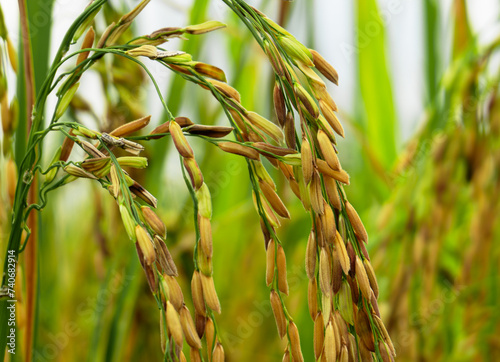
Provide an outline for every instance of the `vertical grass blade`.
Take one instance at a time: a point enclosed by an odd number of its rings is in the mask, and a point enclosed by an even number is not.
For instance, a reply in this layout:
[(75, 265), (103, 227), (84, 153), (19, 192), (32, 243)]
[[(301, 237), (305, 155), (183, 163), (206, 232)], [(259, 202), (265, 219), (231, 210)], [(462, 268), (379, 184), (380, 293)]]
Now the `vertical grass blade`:
[(356, 0), (357, 34), (357, 47), (355, 51), (357, 55), (359, 83), (366, 116), (365, 131), (375, 153), (377, 157), (386, 168), (390, 168), (396, 157), (396, 117), (392, 87), (386, 56), (385, 29), (375, 0)]

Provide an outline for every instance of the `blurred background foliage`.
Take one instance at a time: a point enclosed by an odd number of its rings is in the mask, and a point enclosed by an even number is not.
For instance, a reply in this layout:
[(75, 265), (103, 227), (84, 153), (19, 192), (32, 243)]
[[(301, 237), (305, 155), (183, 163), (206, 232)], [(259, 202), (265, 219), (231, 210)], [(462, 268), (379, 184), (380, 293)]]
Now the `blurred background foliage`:
[[(421, 16), (417, 17), (422, 42), (410, 46), (420, 55), (420, 84), (415, 84), (413, 97), (422, 100), (417, 123), (398, 109), (405, 106), (395, 86), (404, 75), (405, 65), (390, 61), (395, 48), (386, 29), (408, 2), (365, 0), (330, 2), (351, 8), (352, 19), (342, 21), (353, 41), (336, 45), (335, 34), (325, 33), (317, 12), (332, 6), (319, 0), (289, 2), (262, 0), (250, 2), (337, 64), (329, 49), (335, 48), (339, 63), (352, 67), (351, 84), (345, 84), (340, 66), (340, 87), (332, 91), (337, 98), (347, 137), (339, 142), (341, 160), (352, 179), (347, 194), (364, 221), (371, 239), (368, 247), (380, 286), (380, 307), (401, 361), (495, 361), (500, 359), (499, 301), (500, 229), (500, 105), (498, 61), (499, 32), (485, 39), (470, 23), (471, 2), (428, 0), (418, 1)], [(38, 285), (34, 360), (82, 361), (161, 361), (160, 340), (156, 307), (133, 249), (125, 234), (116, 208), (105, 192), (80, 180), (53, 194), (39, 221)], [(217, 319), (229, 361), (279, 361), (284, 347), (277, 334), (265, 284), (265, 252), (258, 219), (253, 207), (247, 169), (244, 159), (217, 151), (213, 145), (192, 141), (213, 200), (214, 276), (223, 312)], [(271, 67), (243, 24), (218, 1), (194, 0), (188, 7), (182, 0), (150, 3), (148, 11), (181, 13), (180, 19), (160, 26), (195, 24), (212, 19), (214, 14), (229, 27), (210, 35), (171, 42), (172, 49), (181, 49), (199, 59), (222, 67), (229, 76), (228, 83), (240, 91), (243, 105), (273, 120)], [(67, 116), (105, 131), (153, 112), (153, 127), (165, 121), (147, 78), (135, 65), (123, 59), (107, 57), (88, 74)], [(149, 172), (133, 176), (159, 199), (158, 211), (168, 228), (168, 244), (179, 269), (179, 284), (188, 296), (194, 239), (193, 208), (170, 138), (149, 145)], [(299, 327), (304, 355), (313, 356), (312, 325), (307, 308), (307, 278), (303, 266), (310, 221), (292, 192), (283, 186), (285, 180), (267, 163), (292, 216), (278, 231), (286, 249), (290, 288), (289, 309)], [(173, 115), (189, 117), (198, 124), (227, 124), (219, 107), (206, 92), (181, 79), (155, 70)], [(72, 6), (68, 1), (57, 2), (53, 13), (51, 0), (28, 0), (28, 14), (32, 23), (35, 85), (39, 86), (47, 71), (51, 42), (57, 43), (59, 28), (51, 29), (58, 17), (58, 7)], [(17, 90), (3, 53), (2, 72), (7, 80), (9, 104), (15, 96), (20, 121), (26, 118), (22, 74), (18, 74)], [(111, 1), (95, 21), (97, 34), (131, 7), (132, 1)], [(3, 171), (0, 220), (2, 249), (9, 231), (9, 203)], [(124, 38), (154, 31), (144, 18)], [(15, 9), (1, 2), (6, 18), (17, 16)], [(21, 299), (18, 318), (21, 333), (25, 324)], [(22, 153), (23, 142), (16, 140), (16, 161)], [(18, 122), (18, 138), (26, 133), (24, 122)], [(1, 159), (2, 171), (11, 155), (4, 151)], [(325, 16), (335, 22), (338, 15), (333, 12)], [(24, 360), (23, 351), (10, 360)]]

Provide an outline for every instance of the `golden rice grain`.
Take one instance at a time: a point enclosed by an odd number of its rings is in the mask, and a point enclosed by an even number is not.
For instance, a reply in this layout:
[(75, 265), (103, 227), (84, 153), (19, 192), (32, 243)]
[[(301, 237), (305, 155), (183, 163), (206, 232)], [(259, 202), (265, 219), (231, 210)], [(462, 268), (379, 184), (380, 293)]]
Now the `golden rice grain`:
[(337, 231), (336, 230), (335, 241), (335, 247), (337, 251), (337, 255), (343, 270), (344, 274), (348, 274), (350, 270), (350, 261), (345, 244), (339, 232)]
[(316, 162), (319, 172), (336, 180), (344, 184), (349, 185), (350, 183), (349, 179), (349, 175), (343, 170), (338, 171), (334, 170), (328, 165), (326, 161), (317, 158)]
[(315, 279), (316, 261), (317, 257), (316, 246), (316, 242), (314, 230), (311, 230), (308, 240), (306, 251), (305, 264), (305, 268), (307, 276), (311, 280)]
[(266, 182), (260, 181), (259, 185), (264, 196), (267, 200), (275, 212), (281, 217), (289, 219), (290, 215), (286, 207), (280, 198), (270, 185)]
[(310, 145), (307, 139), (303, 138), (302, 142), (301, 151), (302, 172), (304, 177), (305, 184), (308, 185), (311, 181), (313, 176), (314, 166), (313, 161), (313, 157)]
[(232, 127), (219, 126), (201, 125), (196, 124), (186, 128), (186, 131), (191, 134), (200, 135), (212, 138), (221, 138), (226, 136), (231, 133), (235, 129)]
[(341, 210), (341, 203), (337, 186), (335, 179), (329, 176), (323, 175), (323, 181), (328, 199), (328, 200), (333, 207), (337, 210)]
[(315, 277), (314, 279), (310, 279), (308, 285), (308, 307), (311, 317), (314, 321), (318, 312), (317, 287), (317, 283)]
[(357, 314), (355, 321), (355, 326), (356, 332), (361, 340), (363, 345), (371, 352), (375, 352), (374, 338), (370, 324), (369, 318), (367, 314), (364, 309), (360, 309)]
[(316, 170), (313, 174), (311, 182), (309, 186), (309, 191), (311, 206), (314, 211), (321, 216), (324, 212), (324, 201), (322, 191), (321, 178)]
[(221, 344), (219, 343), (218, 342), (214, 349), (212, 358), (213, 362), (223, 362), (225, 361), (225, 357), (224, 350)]
[(310, 49), (313, 58), (313, 62), (315, 66), (321, 73), (323, 75), (330, 81), (336, 85), (338, 85), (338, 74), (331, 64), (326, 61), (318, 52), (312, 49)]
[(288, 328), (288, 332), (290, 341), (291, 352), (293, 360), (297, 362), (303, 362), (304, 360), (301, 349), (300, 344), (300, 338), (298, 329), (296, 325), (293, 321), (290, 321)]
[(182, 346), (183, 342), (183, 333), (179, 316), (175, 308), (170, 301), (167, 301), (166, 306), (166, 320), (168, 327), (170, 333), (175, 342), (178, 346)]
[(213, 253), (213, 249), (212, 234), (211, 224), (209, 219), (203, 216), (199, 215), (198, 220), (200, 235), (200, 245), (202, 250), (207, 257), (211, 258)]
[(338, 255), (338, 251), (334, 249), (332, 252), (332, 289), (334, 294), (336, 295), (339, 291), (341, 286), (342, 280), (342, 268)]
[(287, 113), (286, 110), (286, 105), (284, 95), (279, 82), (276, 82), (273, 89), (273, 98), (274, 108), (277, 118), (279, 124), (283, 127), (284, 127), (286, 120)]
[(317, 134), (318, 144), (325, 159), (330, 168), (336, 171), (341, 171), (341, 167), (335, 150), (328, 136), (324, 131), (320, 129)]
[(214, 311), (220, 314), (221, 312), (221, 308), (220, 304), (215, 288), (214, 281), (212, 277), (201, 274), (201, 278), (203, 290), (203, 295), (206, 303), (209, 308)]
[(345, 202), (345, 206), (347, 214), (355, 233), (362, 241), (367, 242), (368, 240), (368, 236), (365, 228), (358, 214), (352, 205), (346, 200)]
[(157, 260), (165, 273), (170, 276), (177, 276), (178, 274), (177, 268), (173, 259), (164, 241), (156, 234), (153, 239), (157, 255)]
[(226, 77), (224, 71), (221, 69), (212, 65), (203, 63), (201, 62), (197, 62), (194, 66), (194, 70), (198, 73), (200, 74), (219, 81), (224, 82), (226, 81)]
[(314, 336), (313, 341), (314, 353), (317, 361), (320, 357), (323, 350), (324, 343), (325, 339), (324, 325), (323, 318), (321, 312), (319, 312), (316, 317), (315, 315), (314, 326)]
[(188, 308), (184, 305), (180, 310), (180, 320), (182, 328), (186, 341), (191, 348), (201, 349), (202, 347), (201, 341), (196, 331), (195, 325)]
[(149, 115), (133, 121), (127, 123), (121, 126), (120, 126), (109, 133), (111, 135), (117, 137), (124, 137), (128, 135), (138, 131), (145, 127), (149, 124), (151, 117), (151, 115)]
[(154, 249), (152, 241), (150, 235), (142, 226), (138, 225), (135, 228), (135, 232), (138, 246), (143, 254), (144, 260), (147, 265), (151, 265), (155, 262), (156, 258)]
[(378, 284), (377, 282), (375, 273), (371, 264), (369, 260), (365, 259), (363, 262), (370, 284), (371, 288), (373, 291), (376, 298), (378, 298), (379, 292)]
[(184, 299), (182, 291), (179, 285), (174, 277), (165, 274), (163, 277), (168, 286), (170, 301), (175, 308), (176, 310), (180, 310), (184, 302)]
[(289, 291), (289, 289), (287, 279), (287, 275), (286, 258), (284, 250), (281, 245), (278, 244), (277, 251), (276, 263), (278, 276), (278, 289), (283, 293), (287, 295), (288, 295)]
[(321, 99), (319, 102), (320, 109), (323, 115), (327, 121), (333, 129), (337, 134), (344, 138), (345, 137), (344, 130), (340, 122), (334, 112), (334, 110), (330, 104)]
[(327, 326), (325, 332), (324, 348), (324, 352), (326, 359), (327, 362), (335, 362), (337, 353), (334, 332), (334, 328), (332, 322), (333, 321), (330, 321)]
[(164, 223), (152, 209), (146, 206), (142, 206), (141, 211), (143, 215), (145, 220), (152, 230), (161, 237), (164, 238), (166, 237), (166, 227)]
[(170, 121), (169, 128), (175, 146), (180, 155), (185, 158), (193, 158), (194, 154), (192, 149), (183, 133), (181, 128), (178, 123), (174, 121)]
[(216, 145), (225, 152), (226, 152), (243, 156), (247, 158), (255, 160), (259, 160), (260, 155), (259, 155), (258, 151), (254, 149), (237, 143), (231, 142), (220, 142)]
[(274, 279), (275, 263), (275, 241), (271, 238), (267, 246), (266, 255), (266, 285), (270, 286), (272, 283)]
[(322, 293), (326, 295), (330, 295), (332, 290), (332, 275), (331, 266), (327, 250), (324, 246), (321, 250), (319, 260), (319, 283)]
[(270, 294), (270, 300), (277, 327), (280, 338), (283, 338), (286, 334), (286, 327), (287, 322), (281, 301), (279, 296), (277, 292), (273, 289)]
[(203, 184), (204, 180), (203, 175), (198, 165), (198, 164), (194, 158), (183, 158), (183, 164), (188, 173), (189, 177), (190, 177), (191, 183), (195, 191), (199, 189)]
[(205, 301), (203, 295), (203, 289), (201, 281), (201, 277), (199, 271), (194, 271), (193, 276), (191, 282), (191, 291), (194, 308), (196, 313), (202, 316), (206, 316), (206, 312)]
[[(84, 39), (82, 43), (81, 49), (84, 50), (82, 49), (92, 48), (95, 38), (95, 32), (92, 26), (91, 26), (86, 34)], [(78, 54), (77, 60), (76, 63), (77, 66), (81, 63), (87, 59), (90, 52), (89, 51), (85, 51)]]

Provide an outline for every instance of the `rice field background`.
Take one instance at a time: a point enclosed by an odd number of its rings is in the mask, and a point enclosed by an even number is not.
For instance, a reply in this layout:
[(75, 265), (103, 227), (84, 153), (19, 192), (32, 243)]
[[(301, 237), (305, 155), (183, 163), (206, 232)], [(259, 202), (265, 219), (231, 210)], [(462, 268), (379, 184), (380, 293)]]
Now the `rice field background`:
[[(411, 1), (340, 0), (252, 1), (233, 0), (105, 1), (0, 0), (1, 73), (0, 240), (4, 279), (0, 302), (0, 334), (4, 361), (176, 361), (181, 350), (188, 361), (297, 361), (352, 361), (500, 361), (500, 246), (500, 102), (499, 87), (500, 7), (496, 1), (435, 0)], [(32, 161), (41, 165), (37, 172), (22, 172), (30, 143), (30, 120), (45, 130), (55, 111), (57, 122), (68, 124), (64, 132), (49, 132)], [(268, 153), (242, 148), (240, 141), (255, 144), (255, 138), (237, 132), (250, 118), (246, 110), (260, 114), (272, 124), (254, 119), (271, 139)], [(66, 64), (54, 74), (62, 80), (48, 97), (44, 82), (61, 43), (67, 42), (72, 52), (88, 48), (90, 53)], [(203, 284), (202, 308), (208, 316), (198, 319), (193, 274), (214, 281), (221, 312)], [(325, 113), (314, 78), (322, 77), (336, 107), (341, 129)], [(178, 299), (193, 314), (193, 328), (203, 331), (200, 355), (192, 352), (197, 337), (189, 338)], [(313, 197), (319, 194), (332, 213), (335, 247), (319, 242), (329, 220)], [(79, 164), (93, 152), (96, 159), (116, 153), (100, 182), (88, 179), (103, 171), (103, 164)], [(126, 140), (102, 141), (103, 132), (109, 133), (125, 124), (138, 129)], [(315, 77), (299, 66), (310, 61), (308, 48), (317, 50), (336, 70), (314, 58)], [(22, 248), (17, 261), (17, 276), (10, 291), (8, 267), (13, 246)], [(310, 144), (323, 169), (315, 162), (308, 187), (304, 144)], [(64, 36), (80, 13), (93, 16), (73, 29), (82, 35), (73, 43)], [(29, 204), (38, 203), (25, 224), (15, 224), (13, 216), (26, 210), (21, 190)], [(15, 354), (9, 351), (9, 308), (15, 304)], [(109, 28), (116, 43), (104, 46), (111, 53), (99, 58), (99, 41)], [(164, 27), (163, 35), (170, 40), (162, 46), (142, 37)], [(282, 39), (286, 30), (296, 37), (288, 49), (284, 41), (270, 47), (262, 39)], [(29, 114), (39, 98), (44, 100), (39, 125)], [(289, 131), (289, 115), (276, 105), (281, 99), (295, 116), (295, 131)], [(75, 164), (53, 173), (67, 150)], [(124, 151), (138, 151), (135, 142), (144, 145), (143, 159), (129, 159)], [(284, 64), (294, 64), (298, 77), (291, 82), (278, 74), (294, 74)], [(40, 193), (40, 189), (60, 179), (66, 186)], [(153, 205), (161, 222), (136, 205)], [(334, 177), (324, 177), (334, 162), (343, 164)], [(327, 127), (310, 122), (321, 112), (328, 120)], [(166, 230), (165, 244), (172, 259), (163, 254), (162, 222)], [(91, 146), (83, 144), (68, 148), (69, 140), (87, 140)], [(204, 66), (186, 65), (186, 53)], [(165, 137), (145, 142), (151, 132)], [(340, 199), (336, 208), (328, 184)], [(354, 206), (364, 226), (354, 217), (349, 205)], [(221, 144), (217, 135), (237, 143)], [(338, 180), (347, 171), (350, 184)], [(279, 310), (282, 300), (286, 310), (281, 320)], [(213, 128), (190, 128), (191, 122)], [(311, 255), (311, 234), (317, 240)], [(280, 260), (281, 250), (286, 256), (286, 267)], [(147, 263), (155, 254), (159, 264)], [(240, 124), (234, 110), (243, 112)], [(333, 317), (317, 318), (317, 312)], [(175, 328), (176, 317), (184, 324)]]

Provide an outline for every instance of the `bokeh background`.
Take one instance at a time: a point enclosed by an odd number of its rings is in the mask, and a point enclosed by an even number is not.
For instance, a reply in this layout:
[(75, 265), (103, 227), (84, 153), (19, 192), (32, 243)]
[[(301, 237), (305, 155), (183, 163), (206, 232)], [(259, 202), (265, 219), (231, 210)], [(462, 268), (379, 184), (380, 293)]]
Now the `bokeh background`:
[[(500, 202), (499, 147), (500, 113), (498, 57), (500, 3), (494, 0), (353, 0), (297, 0), (293, 2), (264, 0), (248, 2), (281, 23), (303, 43), (318, 50), (340, 72), (339, 86), (329, 88), (339, 107), (347, 138), (339, 142), (340, 159), (352, 182), (345, 192), (360, 214), (370, 235), (369, 251), (380, 285), (380, 307), (401, 361), (491, 361), (500, 360), (500, 282), (498, 277)], [(53, 194), (40, 222), (38, 314), (35, 357), (42, 361), (126, 361), (161, 360), (158, 314), (132, 245), (122, 227), (116, 205), (106, 192), (81, 179)], [(213, 197), (214, 277), (223, 311), (218, 320), (228, 361), (279, 361), (284, 347), (277, 334), (265, 284), (265, 252), (258, 219), (253, 204), (245, 160), (221, 152), (212, 145), (194, 142), (195, 151)], [(219, 0), (153, 0), (133, 25), (131, 34), (142, 35), (167, 26), (183, 26), (214, 19), (226, 23), (228, 28), (202, 36), (174, 40), (165, 45), (168, 50), (184, 50), (197, 59), (224, 68), (230, 84), (240, 91), (243, 105), (273, 120), (271, 67), (243, 23)], [(163, 122), (162, 108), (144, 74), (130, 63), (106, 58), (106, 62), (86, 74), (70, 115), (102, 131), (151, 113), (153, 126)], [(159, 199), (158, 212), (168, 227), (167, 243), (176, 261), (185, 298), (190, 301), (189, 281), (193, 270), (192, 255), (194, 240), (193, 209), (170, 138), (148, 145), (149, 169), (135, 176)], [(307, 308), (307, 279), (303, 265), (310, 220), (280, 174), (268, 167), (292, 216), (279, 230), (287, 254), (290, 295), (287, 304), (299, 327), (304, 355), (312, 357), (312, 325)], [(33, 40), (36, 74), (43, 79), (43, 70), (70, 24), (86, 6), (87, 1), (49, 0), (32, 3), (33, 26), (40, 29)], [(173, 113), (203, 124), (228, 124), (216, 102), (205, 91), (151, 64), (151, 68)], [(137, 1), (112, 1), (94, 25), (99, 33), (134, 6)], [(18, 10), (15, 1), (1, 0), (1, 4), (11, 39), (18, 41)], [(9, 98), (15, 97), (15, 75), (8, 68)], [(47, 146), (48, 159), (62, 141), (55, 136)], [(7, 212), (2, 212), (2, 244), (8, 231)], [(1, 198), (7, 204), (4, 187)]]

